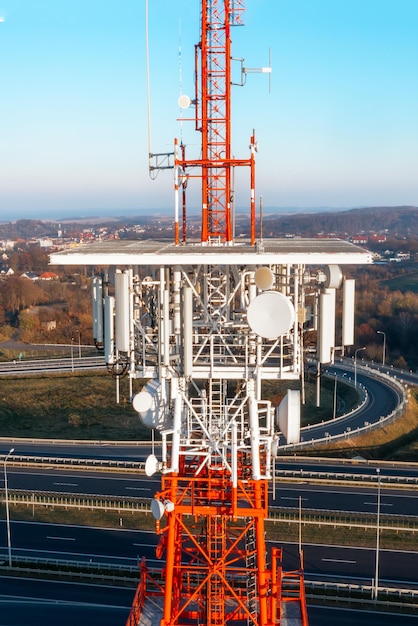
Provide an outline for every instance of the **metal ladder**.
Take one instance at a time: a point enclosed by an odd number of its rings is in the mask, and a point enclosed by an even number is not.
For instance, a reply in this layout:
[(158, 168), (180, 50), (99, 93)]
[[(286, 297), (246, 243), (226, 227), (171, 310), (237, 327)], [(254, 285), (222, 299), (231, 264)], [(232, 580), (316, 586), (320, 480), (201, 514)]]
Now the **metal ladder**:
[[(257, 582), (256, 571), (257, 567), (256, 556), (256, 543), (254, 525), (253, 522), (249, 527), (245, 537), (246, 560), (246, 569), (248, 574), (247, 579), (247, 605), (250, 613), (254, 620), (257, 616), (258, 608), (257, 596), (258, 598), (257, 589)], [(251, 624), (250, 618), (248, 618), (246, 623)]]

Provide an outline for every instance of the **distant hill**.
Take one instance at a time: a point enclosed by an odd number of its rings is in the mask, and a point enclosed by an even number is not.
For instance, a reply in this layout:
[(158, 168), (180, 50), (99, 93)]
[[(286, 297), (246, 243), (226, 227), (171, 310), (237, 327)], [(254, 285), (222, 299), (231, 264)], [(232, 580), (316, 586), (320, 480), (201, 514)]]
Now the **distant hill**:
[[(330, 236), (345, 238), (364, 233), (384, 233), (391, 237), (418, 237), (418, 206), (399, 206), (397, 207), (371, 207), (337, 211), (327, 210), (317, 212), (305, 211), (290, 213), (269, 212), (270, 210), (264, 212), (262, 229), (263, 237), (281, 237), (294, 235), (303, 237)], [(61, 228), (68, 233), (73, 231), (91, 227), (106, 226), (112, 229), (135, 224), (148, 224), (159, 223), (163, 228), (172, 226), (172, 218), (159, 215), (139, 215), (135, 216), (95, 217), (64, 221)], [(59, 225), (57, 221), (24, 219), (0, 224), (0, 239), (28, 239), (40, 237), (56, 237)], [(236, 235), (249, 234), (249, 213), (245, 211), (236, 211)], [(190, 217), (190, 224), (200, 222), (200, 217), (195, 212)], [(257, 231), (259, 235), (260, 227), (258, 223)]]
[(265, 215), (263, 219), (263, 237), (294, 235), (305, 237), (314, 237), (320, 235), (334, 235), (340, 237), (347, 237), (363, 233), (384, 233), (389, 235), (402, 237), (418, 235), (418, 207), (410, 206), (403, 206), (399, 207), (372, 207), (330, 212), (308, 213), (279, 215), (275, 214)]

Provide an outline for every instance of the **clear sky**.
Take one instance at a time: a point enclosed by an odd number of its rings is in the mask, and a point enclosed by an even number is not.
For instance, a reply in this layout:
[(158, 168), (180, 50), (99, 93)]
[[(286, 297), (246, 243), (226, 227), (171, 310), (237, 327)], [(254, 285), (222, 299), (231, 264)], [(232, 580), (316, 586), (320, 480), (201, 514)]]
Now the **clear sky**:
[[(411, 204), (418, 206), (418, 0), (246, 0), (245, 26), (233, 29), (233, 57), (244, 58), (246, 68), (266, 66), (272, 48), (273, 72), (270, 94), (267, 75), (250, 74), (244, 87), (233, 87), (233, 152), (237, 158), (247, 158), (249, 138), (254, 128), (259, 142), (257, 161), (257, 198), (262, 194), (265, 207), (348, 207)], [(148, 176), (148, 159), (145, 30), (145, 0), (0, 0), (0, 115), (0, 219), (59, 217), (82, 215), (155, 211), (173, 206), (172, 172), (162, 172), (154, 182)], [(199, 0), (149, 0), (149, 35), (151, 103), (151, 151), (171, 151), (174, 137), (182, 136), (191, 151), (199, 147), (200, 137), (185, 121), (180, 126), (177, 100), (180, 92), (193, 95), (194, 44), (199, 41)]]

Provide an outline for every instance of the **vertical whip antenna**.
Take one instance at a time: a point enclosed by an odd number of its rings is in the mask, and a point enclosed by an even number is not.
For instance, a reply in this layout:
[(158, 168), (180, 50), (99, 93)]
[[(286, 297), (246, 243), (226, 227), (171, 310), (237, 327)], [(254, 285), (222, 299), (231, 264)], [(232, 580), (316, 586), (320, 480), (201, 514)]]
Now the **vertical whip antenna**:
[[(151, 113), (150, 90), (150, 79), (149, 56), (149, 21), (148, 0), (146, 0), (145, 7), (145, 27), (146, 57), (146, 73), (147, 95), (147, 131), (148, 151), (149, 159), (151, 159)], [(152, 171), (151, 167), (149, 167), (150, 176)]]

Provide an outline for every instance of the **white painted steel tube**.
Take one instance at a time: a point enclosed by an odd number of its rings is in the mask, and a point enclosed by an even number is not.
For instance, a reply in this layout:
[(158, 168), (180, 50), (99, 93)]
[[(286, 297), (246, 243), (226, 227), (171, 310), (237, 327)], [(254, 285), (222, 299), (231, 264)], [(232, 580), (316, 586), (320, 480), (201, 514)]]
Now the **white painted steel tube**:
[(193, 296), (192, 289), (186, 286), (183, 290), (183, 375), (188, 378), (192, 376), (193, 372)]

